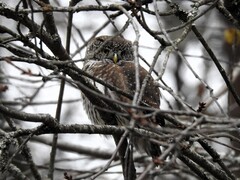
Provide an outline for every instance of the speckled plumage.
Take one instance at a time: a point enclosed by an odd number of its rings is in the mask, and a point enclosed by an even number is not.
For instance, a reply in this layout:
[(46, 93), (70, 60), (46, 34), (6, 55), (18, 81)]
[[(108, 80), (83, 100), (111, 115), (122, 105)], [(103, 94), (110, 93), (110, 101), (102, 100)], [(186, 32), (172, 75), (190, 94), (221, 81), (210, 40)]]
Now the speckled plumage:
[[(133, 50), (132, 43), (129, 41), (118, 36), (117, 37), (107, 36), (101, 36), (96, 38), (95, 38), (88, 44), (87, 48), (83, 70), (96, 77), (114, 86), (115, 86), (128, 93), (134, 95), (136, 86), (135, 77), (135, 68)], [(142, 101), (146, 103), (151, 107), (155, 108), (159, 108), (160, 104), (160, 93), (159, 88), (155, 85), (152, 77), (150, 77), (148, 82), (143, 96)], [(155, 144), (150, 142), (146, 139), (139, 137), (134, 137), (134, 143), (136, 148), (141, 151), (145, 151), (145, 152), (153, 157), (159, 156), (161, 151), (159, 146)], [(83, 94), (83, 103), (87, 113), (91, 121), (95, 124), (101, 125), (106, 124), (106, 120), (102, 119), (98, 111), (87, 98)], [(131, 100), (127, 98), (112, 91), (96, 82), (92, 82), (102, 93), (111, 98), (127, 103), (131, 104)], [(139, 78), (141, 85), (148, 72), (144, 68), (140, 66), (139, 69)], [(120, 125), (126, 125), (130, 120), (116, 114), (117, 124)], [(117, 62), (114, 62), (115, 55), (117, 58)], [(161, 120), (160, 124), (164, 124), (164, 120)], [(127, 109), (122, 108), (123, 111), (127, 111)]]

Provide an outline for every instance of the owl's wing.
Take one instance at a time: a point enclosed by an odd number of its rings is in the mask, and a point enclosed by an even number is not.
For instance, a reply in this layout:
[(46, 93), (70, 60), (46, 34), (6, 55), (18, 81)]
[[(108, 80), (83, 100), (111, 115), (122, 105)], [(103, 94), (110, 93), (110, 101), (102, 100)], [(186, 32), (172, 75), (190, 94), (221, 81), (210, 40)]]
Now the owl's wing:
[[(153, 78), (150, 76), (147, 83), (142, 99), (143, 102), (147, 103), (150, 107), (159, 108), (160, 104), (160, 93), (159, 89), (155, 84)], [(136, 89), (135, 70), (136, 69), (135, 66), (134, 62), (130, 61), (126, 61), (122, 63), (122, 69), (123, 73), (127, 79), (129, 90), (134, 93)], [(140, 78), (139, 76), (140, 84), (141, 86), (143, 82), (148, 73), (142, 66), (139, 66), (139, 72)]]
[[(142, 101), (149, 105), (151, 107), (155, 108), (159, 108), (160, 104), (160, 91), (158, 87), (154, 82), (154, 79), (150, 76), (148, 80), (142, 97)], [(153, 158), (153, 162), (157, 163), (159, 161), (158, 158), (160, 156), (161, 152), (159, 145), (149, 141), (150, 140), (137, 136), (135, 136), (133, 140), (135, 147), (141, 151), (142, 150), (144, 151)], [(133, 94), (136, 90), (136, 81), (135, 72), (136, 70), (135, 65), (133, 61), (123, 61), (120, 65), (122, 68), (122, 73), (126, 79), (127, 81), (127, 86), (130, 93)], [(148, 74), (148, 73), (143, 67), (139, 66), (139, 77), (140, 85), (142, 86), (145, 78)], [(164, 126), (164, 119), (158, 115), (155, 116), (157, 117), (150, 119), (146, 121), (151, 121), (162, 126)], [(146, 114), (151, 113), (151, 112), (144, 111), (143, 113)]]
[[(142, 101), (147, 104), (151, 107), (155, 108), (159, 108), (160, 104), (160, 91), (158, 87), (154, 81), (154, 79), (150, 76), (145, 87), (144, 93), (142, 97)], [(128, 85), (127, 85), (129, 89), (130, 93), (134, 93), (136, 88), (135, 71), (135, 66), (134, 62), (130, 61), (123, 61), (121, 65), (123, 73), (127, 79)], [(144, 80), (148, 74), (148, 72), (141, 66), (139, 66), (139, 77), (141, 87), (142, 85)], [(156, 118), (156, 122), (162, 126), (166, 125), (165, 124), (165, 122), (163, 118), (159, 115), (158, 115), (154, 118)], [(146, 112), (144, 113), (149, 113), (147, 112)]]
[[(133, 95), (135, 91), (135, 67), (133, 62), (127, 62), (123, 61), (122, 63), (117, 64), (111, 63), (107, 63), (103, 61), (96, 61), (91, 64), (91, 70), (87, 71), (94, 76), (124, 91)], [(142, 100), (150, 106), (150, 107), (159, 108), (160, 102), (160, 92), (157, 86), (155, 85), (152, 77), (150, 77), (145, 90)], [(160, 156), (161, 152), (159, 145), (151, 142), (147, 139), (137, 136), (133, 138), (133, 142), (136, 148), (141, 151), (145, 151), (149, 155), (153, 157), (153, 161), (155, 161), (156, 157)], [(131, 104), (132, 101), (128, 98), (119, 94), (114, 91), (112, 91), (105, 87), (103, 93), (112, 98)], [(141, 84), (148, 73), (144, 68), (140, 67), (140, 77), (139, 77)], [(126, 121), (121, 119), (118, 115), (117, 117), (119, 124), (125, 124)], [(161, 125), (164, 125), (164, 120), (160, 119), (158, 121), (158, 117), (156, 117), (157, 122)], [(148, 113), (147, 111), (142, 113)]]
[[(91, 74), (96, 77), (128, 93), (134, 95), (136, 86), (135, 73), (135, 67), (134, 62), (130, 61), (123, 61), (119, 64), (110, 63), (103, 61), (95, 61), (95, 62), (89, 65), (91, 70)], [(160, 104), (160, 92), (158, 87), (156, 86), (152, 77), (150, 77), (145, 88), (144, 95), (143, 93), (142, 101), (149, 105), (151, 107), (155, 108), (159, 108)], [(128, 98), (115, 92), (108, 89), (101, 85), (100, 86), (98, 85), (99, 90), (101, 90), (103, 94), (107, 95), (112, 98), (115, 99), (131, 104), (131, 100)], [(141, 86), (144, 79), (147, 75), (148, 73), (144, 68), (140, 66), (139, 68), (139, 72), (140, 76), (139, 79), (141, 84)], [(161, 117), (160, 119), (157, 115), (156, 119), (157, 123), (161, 125), (164, 125), (164, 121)], [(144, 112), (147, 113), (149, 112)]]

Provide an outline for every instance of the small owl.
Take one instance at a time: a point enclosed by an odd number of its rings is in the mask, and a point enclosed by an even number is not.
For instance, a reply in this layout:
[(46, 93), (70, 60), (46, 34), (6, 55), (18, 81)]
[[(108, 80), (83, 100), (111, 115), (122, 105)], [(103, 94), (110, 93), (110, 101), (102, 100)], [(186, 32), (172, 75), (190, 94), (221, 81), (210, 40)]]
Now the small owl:
[[(134, 62), (133, 48), (131, 42), (119, 36), (101, 36), (95, 38), (88, 44), (86, 52), (84, 65), (83, 70), (97, 78), (101, 79), (109, 84), (118, 88), (134, 96), (136, 85), (136, 81), (135, 74), (136, 70)], [(147, 83), (142, 99), (143, 102), (154, 108), (159, 108), (160, 104), (160, 93), (159, 88), (155, 85), (152, 77), (151, 76)], [(153, 143), (148, 140), (141, 137), (134, 137), (133, 142), (137, 150), (141, 151), (145, 151), (146, 153), (154, 158), (159, 156), (161, 152), (158, 145)], [(83, 104), (88, 115), (90, 119), (94, 124), (101, 125), (107, 124), (108, 120), (102, 118), (100, 113), (98, 109), (93, 105), (93, 102), (90, 102), (84, 94), (83, 97)], [(92, 82), (100, 91), (109, 98), (131, 104), (132, 100), (109, 89), (103, 86), (98, 83)], [(116, 118), (117, 120), (116, 124), (121, 126), (124, 125), (128, 125), (130, 119), (120, 115), (116, 114)], [(143, 80), (149, 74), (144, 68), (140, 66), (139, 69), (139, 75), (140, 85), (142, 85)], [(164, 126), (164, 119), (157, 120), (155, 119), (154, 123), (157, 123)], [(130, 112), (125, 107), (121, 107), (123, 112)], [(146, 122), (152, 123), (153, 120), (149, 118)], [(142, 114), (146, 114), (148, 112), (141, 112)], [(138, 125), (142, 122), (137, 122)]]

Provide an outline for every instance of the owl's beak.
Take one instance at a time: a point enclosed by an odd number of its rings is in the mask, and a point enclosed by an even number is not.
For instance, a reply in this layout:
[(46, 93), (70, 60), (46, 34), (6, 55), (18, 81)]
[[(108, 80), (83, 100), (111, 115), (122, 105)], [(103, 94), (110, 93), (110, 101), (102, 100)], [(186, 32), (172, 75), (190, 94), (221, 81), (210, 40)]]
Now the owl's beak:
[(113, 60), (114, 63), (116, 64), (118, 61), (118, 57), (117, 53), (114, 53)]

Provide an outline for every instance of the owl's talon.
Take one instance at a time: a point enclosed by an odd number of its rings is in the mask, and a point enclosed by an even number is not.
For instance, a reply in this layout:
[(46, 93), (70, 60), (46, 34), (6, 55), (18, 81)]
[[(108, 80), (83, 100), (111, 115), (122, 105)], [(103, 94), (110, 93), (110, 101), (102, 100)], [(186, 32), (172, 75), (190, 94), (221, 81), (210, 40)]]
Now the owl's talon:
[(159, 160), (159, 157), (152, 157), (152, 160), (155, 165), (158, 166), (162, 164), (163, 164), (163, 162), (160, 158)]

